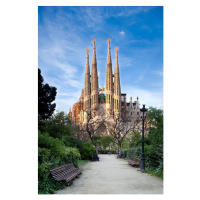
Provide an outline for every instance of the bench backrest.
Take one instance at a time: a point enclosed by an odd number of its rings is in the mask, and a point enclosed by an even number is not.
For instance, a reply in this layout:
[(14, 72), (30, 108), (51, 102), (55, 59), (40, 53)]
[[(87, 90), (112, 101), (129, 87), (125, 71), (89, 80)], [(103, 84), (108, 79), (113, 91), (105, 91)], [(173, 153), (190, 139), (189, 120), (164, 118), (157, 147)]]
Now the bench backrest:
[(133, 160), (134, 162), (139, 164), (141, 160), (138, 158), (134, 157)]
[(76, 169), (73, 163), (67, 163), (69, 164), (64, 164), (66, 171), (71, 172), (75, 170)]
[(76, 169), (77, 168), (75, 168), (73, 163), (67, 163), (69, 164), (65, 164), (54, 168), (50, 170), (50, 171), (52, 175), (55, 180), (58, 180), (62, 177), (68, 174)]

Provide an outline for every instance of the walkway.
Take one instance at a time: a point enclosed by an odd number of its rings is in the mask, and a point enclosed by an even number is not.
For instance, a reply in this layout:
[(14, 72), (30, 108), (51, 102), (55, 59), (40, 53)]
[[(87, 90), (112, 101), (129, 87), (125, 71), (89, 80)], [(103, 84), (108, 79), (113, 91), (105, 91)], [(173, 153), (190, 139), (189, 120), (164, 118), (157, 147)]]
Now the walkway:
[(57, 192), (57, 194), (163, 194), (163, 182), (161, 179), (151, 175), (142, 173), (139, 171), (139, 168), (135, 168), (129, 165), (128, 164), (127, 160), (121, 159), (116, 159), (116, 155), (105, 155), (99, 154), (100, 161), (94, 162), (90, 162), (83, 166), (84, 170), (80, 177), (75, 179), (72, 185), (68, 186), (64, 189)]

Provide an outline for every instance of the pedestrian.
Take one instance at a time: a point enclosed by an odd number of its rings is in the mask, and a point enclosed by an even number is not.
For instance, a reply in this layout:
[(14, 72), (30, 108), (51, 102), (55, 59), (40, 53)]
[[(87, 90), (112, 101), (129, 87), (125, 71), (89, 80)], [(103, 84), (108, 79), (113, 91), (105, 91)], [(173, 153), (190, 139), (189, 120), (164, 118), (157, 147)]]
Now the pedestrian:
[(98, 161), (99, 161), (99, 158), (97, 154), (96, 155), (96, 151), (94, 154), (94, 158)]

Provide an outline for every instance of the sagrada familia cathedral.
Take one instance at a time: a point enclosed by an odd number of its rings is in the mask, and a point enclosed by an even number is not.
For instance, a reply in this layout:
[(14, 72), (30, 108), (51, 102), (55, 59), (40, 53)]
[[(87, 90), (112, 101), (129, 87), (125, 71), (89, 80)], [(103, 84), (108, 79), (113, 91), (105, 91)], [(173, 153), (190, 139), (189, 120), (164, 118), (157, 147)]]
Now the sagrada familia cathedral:
[(89, 49), (86, 49), (87, 54), (86, 59), (85, 75), (84, 88), (78, 101), (78, 102), (73, 105), (72, 110), (70, 109), (69, 113), (71, 117), (73, 122), (77, 124), (82, 124), (87, 123), (87, 111), (95, 109), (97, 111), (95, 115), (104, 115), (110, 118), (122, 117), (128, 115), (132, 117), (132, 119), (139, 118), (140, 114), (140, 105), (137, 96), (136, 101), (133, 102), (131, 97), (129, 102), (126, 101), (126, 94), (121, 92), (120, 76), (118, 58), (118, 48), (115, 48), (115, 64), (114, 75), (112, 69), (112, 61), (111, 56), (110, 45), (111, 39), (108, 39), (108, 53), (107, 57), (106, 80), (106, 87), (99, 88), (98, 77), (97, 63), (96, 54), (96, 48), (95, 44), (97, 40), (93, 39), (93, 45), (92, 68), (90, 74), (89, 55)]

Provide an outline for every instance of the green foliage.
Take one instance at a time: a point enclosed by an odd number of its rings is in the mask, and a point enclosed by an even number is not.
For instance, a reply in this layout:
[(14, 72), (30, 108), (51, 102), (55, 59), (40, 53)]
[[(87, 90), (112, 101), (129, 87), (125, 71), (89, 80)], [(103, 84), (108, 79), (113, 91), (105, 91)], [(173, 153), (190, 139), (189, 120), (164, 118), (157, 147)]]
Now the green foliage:
[(73, 132), (72, 128), (68, 123), (69, 119), (68, 116), (65, 115), (64, 112), (59, 112), (55, 114), (50, 118), (48, 119), (43, 121), (43, 125), (42, 130), (44, 132), (48, 132), (51, 137), (62, 139), (60, 138), (67, 136), (72, 136), (72, 132)]
[(141, 158), (141, 156), (142, 148), (140, 147), (133, 147), (135, 148), (131, 148), (123, 150), (124, 153), (126, 153), (128, 159), (133, 159), (133, 157)]
[[(133, 146), (141, 146), (142, 144), (142, 139), (140, 135), (140, 140), (139, 138), (136, 142), (135, 140), (135, 145)], [(144, 137), (144, 144), (149, 145), (151, 144), (151, 141), (148, 139), (150, 138)]]
[[(148, 134), (147, 135), (144, 139), (145, 143), (144, 147), (145, 159), (145, 165), (147, 168), (149, 173), (154, 174), (162, 178), (163, 176), (163, 111), (159, 109), (150, 107), (149, 110), (148, 114), (149, 120), (150, 118), (149, 124), (151, 127)], [(134, 157), (141, 158), (142, 147), (141, 146), (141, 139), (140, 139), (136, 141), (134, 148), (126, 149), (125, 151), (127, 154), (127, 156), (130, 160)]]
[(70, 157), (71, 159), (71, 160), (74, 164), (77, 169), (78, 167), (77, 158), (80, 159), (81, 157), (80, 153), (77, 148), (67, 147), (66, 149), (66, 153), (69, 159)]
[(90, 160), (90, 156), (94, 154), (96, 151), (95, 147), (92, 146), (90, 142), (86, 142), (85, 144), (84, 142), (83, 149), (82, 147), (80, 154), (81, 152), (81, 159), (86, 160)]
[(49, 84), (44, 84), (43, 82), (44, 80), (41, 74), (41, 71), (38, 67), (38, 119), (39, 125), (41, 125), (41, 121), (49, 118), (53, 113), (55, 109), (56, 105), (55, 103), (52, 103), (55, 99), (57, 93), (56, 90), (58, 90), (54, 87), (49, 86)]
[(135, 146), (137, 144), (139, 143), (137, 142), (141, 140), (141, 136), (139, 132), (137, 131), (133, 131), (127, 135), (126, 138), (130, 141), (129, 146), (130, 148)]
[(41, 134), (39, 130), (38, 137), (38, 190), (39, 194), (47, 194), (54, 193), (55, 190), (61, 189), (65, 186), (60, 182), (55, 181), (50, 175), (50, 170), (54, 167), (56, 167), (65, 163), (69, 163), (73, 162), (76, 167), (78, 167), (77, 162), (77, 161), (80, 157), (80, 154), (77, 148), (67, 147), (65, 146), (64, 142), (63, 142), (57, 138), (50, 137), (48, 133)]
[(115, 142), (114, 138), (111, 136), (102, 136), (100, 140), (100, 144), (105, 148), (109, 147), (110, 149), (113, 145), (114, 147)]
[(147, 137), (149, 140), (151, 144), (156, 146), (157, 145), (163, 145), (163, 130), (159, 129), (151, 128), (147, 136)]
[(102, 149), (98, 150), (99, 154), (108, 154), (108, 152), (111, 152), (112, 154), (116, 154), (116, 150), (112, 149)]
[(93, 136), (92, 137), (92, 138), (95, 144), (98, 146), (100, 145), (100, 142), (101, 136), (95, 135)]
[(83, 144), (82, 140), (74, 138), (75, 137), (69, 136), (65, 136), (67, 137), (63, 137), (62, 140), (65, 144), (66, 146), (71, 147), (76, 147), (80, 152), (83, 146)]
[(49, 170), (50, 170), (52, 166), (51, 153), (50, 153), (51, 151), (45, 148), (40, 148), (39, 146), (38, 151), (38, 173), (39, 179), (47, 180), (46, 179), (48, 178), (49, 174)]
[(151, 126), (156, 128), (160, 130), (163, 130), (163, 110), (151, 107), (150, 107), (148, 111), (148, 118), (150, 119), (149, 124)]
[(62, 189), (64, 188), (64, 184), (61, 182), (55, 181), (52, 177), (48, 177), (48, 179), (46, 180), (40, 180), (39, 178), (38, 183), (38, 193), (41, 194), (51, 194), (55, 193), (56, 190)]
[(51, 155), (55, 157), (64, 161), (65, 161), (66, 157), (66, 148), (64, 143), (57, 138), (50, 137), (48, 133), (41, 134), (39, 131), (38, 138), (38, 146), (41, 148), (46, 148), (50, 150), (51, 151)]
[(151, 148), (149, 148), (149, 152), (148, 152), (151, 158), (151, 159), (149, 162), (149, 164), (152, 170), (156, 170), (156, 168), (159, 172), (159, 170), (163, 171), (163, 110), (162, 110), (155, 108), (150, 107), (149, 111), (148, 116), (150, 120), (149, 124), (154, 127), (151, 127), (147, 137), (149, 139), (151, 146)]
[(162, 179), (163, 179), (163, 170), (162, 170), (159, 168), (158, 168), (154, 170), (146, 170), (141, 173), (147, 173), (158, 177)]
[(122, 149), (124, 149), (129, 148), (130, 144), (129, 140), (126, 138), (124, 138), (121, 145)]

